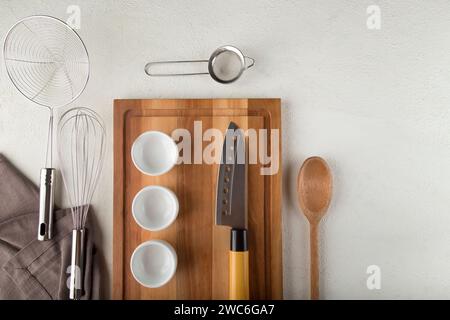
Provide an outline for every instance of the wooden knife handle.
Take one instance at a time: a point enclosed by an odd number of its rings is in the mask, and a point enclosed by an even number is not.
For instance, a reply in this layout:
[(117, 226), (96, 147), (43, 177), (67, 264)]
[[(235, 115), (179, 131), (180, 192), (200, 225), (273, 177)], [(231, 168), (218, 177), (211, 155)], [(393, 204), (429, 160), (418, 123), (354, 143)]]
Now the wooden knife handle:
[(231, 248), (229, 256), (229, 300), (249, 300), (249, 260), (247, 242), (247, 231), (244, 229), (231, 229)]

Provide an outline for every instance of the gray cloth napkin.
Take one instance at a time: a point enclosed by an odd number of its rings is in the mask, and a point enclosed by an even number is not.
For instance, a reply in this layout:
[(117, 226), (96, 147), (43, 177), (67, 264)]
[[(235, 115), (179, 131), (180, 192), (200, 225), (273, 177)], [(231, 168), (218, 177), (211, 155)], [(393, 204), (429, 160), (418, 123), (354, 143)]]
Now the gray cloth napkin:
[[(73, 225), (70, 209), (55, 210), (54, 235), (52, 241), (37, 241), (38, 210), (39, 206), (39, 192), (37, 187), (8, 162), (6, 158), (0, 154), (0, 299), (69, 299), (69, 290), (67, 285), (70, 274), (71, 246)], [(89, 235), (89, 226), (88, 224), (86, 252), (86, 261), (84, 281), (85, 294), (82, 299), (98, 299), (100, 287), (100, 273), (98, 259), (92, 239)]]

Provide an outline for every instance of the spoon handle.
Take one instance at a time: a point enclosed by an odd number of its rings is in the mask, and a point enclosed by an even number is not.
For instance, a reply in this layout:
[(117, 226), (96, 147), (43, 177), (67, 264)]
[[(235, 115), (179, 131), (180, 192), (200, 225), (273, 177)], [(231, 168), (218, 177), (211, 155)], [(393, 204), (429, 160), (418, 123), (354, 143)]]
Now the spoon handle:
[(318, 237), (318, 223), (314, 223), (310, 225), (310, 263), (311, 261), (310, 270), (310, 294), (312, 300), (319, 300), (319, 260)]

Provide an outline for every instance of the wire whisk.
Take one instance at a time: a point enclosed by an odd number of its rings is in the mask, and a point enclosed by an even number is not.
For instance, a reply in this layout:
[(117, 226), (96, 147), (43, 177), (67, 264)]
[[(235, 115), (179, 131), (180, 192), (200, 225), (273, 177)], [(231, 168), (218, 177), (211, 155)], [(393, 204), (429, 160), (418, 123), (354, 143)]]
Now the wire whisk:
[(71, 208), (73, 221), (71, 274), (70, 289), (70, 299), (79, 299), (83, 294), (84, 258), (84, 248), (86, 233), (85, 227), (91, 201), (99, 181), (100, 176), (105, 158), (106, 148), (106, 135), (105, 126), (99, 115), (89, 108), (73, 108), (64, 113), (58, 123), (58, 138), (57, 143), (60, 166), (64, 184)]

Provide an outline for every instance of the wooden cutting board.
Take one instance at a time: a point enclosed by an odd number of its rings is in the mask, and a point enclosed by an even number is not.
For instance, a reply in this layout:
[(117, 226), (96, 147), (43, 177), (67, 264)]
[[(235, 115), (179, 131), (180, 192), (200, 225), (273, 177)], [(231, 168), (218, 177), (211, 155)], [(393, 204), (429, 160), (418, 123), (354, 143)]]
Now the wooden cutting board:
[[(186, 100), (114, 100), (114, 229), (113, 252), (113, 299), (228, 299), (228, 272), (229, 228), (215, 225), (215, 199), (218, 164), (180, 164), (164, 175), (153, 177), (142, 174), (134, 165), (131, 159), (131, 147), (136, 138), (142, 133), (149, 130), (159, 130), (170, 135), (174, 129), (181, 128), (188, 130), (194, 139), (194, 121), (201, 121), (202, 131), (212, 127), (224, 132), (232, 119), (240, 128), (268, 129), (270, 138), (270, 131), (277, 128), (280, 134), (278, 148), (280, 168), (275, 175), (260, 175), (262, 164), (248, 164), (248, 220), (250, 267), (250, 299), (282, 299), (281, 168), (281, 124), (279, 99), (190, 99)], [(169, 283), (162, 287), (154, 289), (143, 287), (133, 278), (130, 268), (130, 259), (135, 247), (149, 239), (163, 239), (172, 244), (178, 254), (178, 266), (176, 274)], [(179, 200), (180, 210), (176, 221), (164, 231), (152, 232), (140, 228), (134, 220), (131, 211), (131, 204), (137, 192), (147, 185), (162, 185), (175, 192)], [(194, 150), (192, 145), (192, 162), (194, 162)], [(269, 150), (273, 142), (269, 139)], [(211, 143), (206, 141), (203, 148)]]

